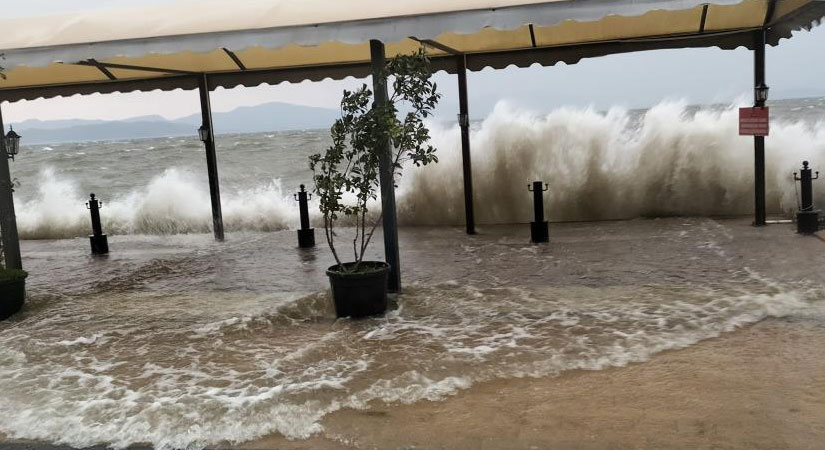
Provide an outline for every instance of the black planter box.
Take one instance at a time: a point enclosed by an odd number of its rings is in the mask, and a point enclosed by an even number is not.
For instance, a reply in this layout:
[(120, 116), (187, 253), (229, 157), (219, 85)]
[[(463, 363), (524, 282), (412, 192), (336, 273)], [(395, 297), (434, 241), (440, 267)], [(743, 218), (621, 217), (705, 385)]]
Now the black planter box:
[(816, 233), (819, 229), (819, 211), (798, 211), (796, 216), (797, 222), (797, 232), (803, 234), (811, 234)]
[[(333, 301), (337, 317), (365, 317), (384, 313), (387, 308), (387, 296), (389, 265), (383, 262), (363, 261), (362, 268), (371, 270), (355, 273), (346, 273), (338, 271), (337, 265), (331, 267), (326, 271), (331, 285)], [(346, 267), (351, 267), (355, 263), (344, 263)]]
[(8, 281), (0, 281), (0, 320), (4, 320), (16, 313), (20, 311), (24, 303), (25, 297), (25, 278)]

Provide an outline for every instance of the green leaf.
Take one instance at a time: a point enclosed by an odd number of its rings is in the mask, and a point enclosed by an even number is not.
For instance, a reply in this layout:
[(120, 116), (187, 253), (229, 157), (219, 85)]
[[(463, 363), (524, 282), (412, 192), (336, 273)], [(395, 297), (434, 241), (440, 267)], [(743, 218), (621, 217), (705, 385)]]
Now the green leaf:
[[(429, 145), (429, 131), (423, 121), (430, 116), (440, 97), (436, 84), (430, 81), (432, 72), (424, 47), (410, 55), (401, 55), (387, 61), (381, 74), (392, 80), (392, 94), (386, 104), (375, 104), (373, 92), (364, 84), (354, 91), (344, 89), (340, 104), (341, 116), (330, 128), (332, 143), (323, 154), (314, 154), (309, 157), (309, 166), (312, 171), (319, 207), (330, 235), (337, 236), (333, 228), (342, 215), (354, 223), (356, 233), (366, 233), (364, 227), (372, 226), (357, 220), (368, 212), (368, 201), (377, 200), (380, 187), (380, 167), (382, 156), (389, 154), (393, 183), (401, 176), (406, 161), (417, 167), (437, 161), (434, 148)], [(399, 118), (399, 112), (401, 103), (410, 111)], [(344, 193), (352, 194), (356, 200), (344, 201)], [(332, 241), (327, 239), (339, 263)], [(361, 260), (365, 253), (361, 252), (355, 259)]]

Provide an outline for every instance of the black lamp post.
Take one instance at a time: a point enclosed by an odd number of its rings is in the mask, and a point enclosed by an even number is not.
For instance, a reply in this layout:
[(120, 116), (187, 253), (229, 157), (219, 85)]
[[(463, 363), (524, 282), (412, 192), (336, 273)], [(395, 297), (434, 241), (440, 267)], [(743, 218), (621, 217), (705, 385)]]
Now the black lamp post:
[(3, 137), (2, 132), (3, 128), (2, 121), (0, 116), (0, 139), (3, 139), (3, 149), (0, 149), (0, 229), (2, 229), (2, 237), (5, 256), (5, 269), (22, 269), (22, 265), (13, 200), (13, 184), (9, 169), (9, 160), (13, 160), (19, 151), (19, 145), (20, 135), (11, 130)]
[(758, 85), (754, 88), (755, 102), (755, 106), (762, 107), (764, 106), (768, 98), (769, 87), (763, 82)]
[(14, 160), (14, 157), (18, 154), (19, 150), (19, 143), (21, 136), (18, 134), (10, 127), (10, 131), (6, 134), (5, 139), (5, 146), (8, 159)]

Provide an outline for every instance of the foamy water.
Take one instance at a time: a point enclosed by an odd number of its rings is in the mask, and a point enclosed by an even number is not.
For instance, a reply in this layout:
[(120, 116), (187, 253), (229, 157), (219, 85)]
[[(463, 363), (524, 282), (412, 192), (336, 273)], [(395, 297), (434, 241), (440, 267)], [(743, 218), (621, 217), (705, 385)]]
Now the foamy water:
[[(534, 179), (549, 182), (545, 211), (551, 220), (619, 219), (668, 215), (735, 215), (753, 213), (753, 139), (738, 136), (738, 106), (694, 111), (686, 103), (665, 101), (640, 115), (616, 108), (603, 114), (591, 109), (561, 108), (546, 115), (514, 110), (501, 103), (473, 135), (473, 168), (477, 220), (483, 223), (527, 222), (532, 220), (531, 198), (525, 186)], [(775, 214), (787, 214), (796, 209), (797, 202), (792, 176), (806, 159), (815, 164), (825, 156), (825, 127), (816, 115), (809, 121), (774, 111), (775, 122), (766, 143), (766, 190), (768, 210)], [(461, 224), (463, 216), (461, 178), (454, 175), (461, 172), (460, 151), (445, 151), (437, 168), (417, 173), (405, 180), (401, 208), (407, 212), (405, 219), (412, 223)], [(439, 148), (451, 148), (457, 137), (455, 128), (435, 133)], [(825, 189), (817, 189), (816, 199), (825, 202)]]
[(742, 264), (729, 227), (704, 219), (671, 220), (572, 226), (554, 230), (551, 246), (527, 245), (522, 227), (490, 228), (482, 236), (468, 237), (449, 229), (404, 229), (402, 236), (406, 289), (387, 316), (364, 320), (335, 320), (325, 289), (323, 270), (332, 262), (324, 248), (298, 253), (292, 232), (232, 235), (226, 244), (209, 243), (210, 238), (115, 237), (108, 261), (87, 257), (85, 241), (26, 242), (27, 266), (32, 273), (29, 305), (24, 313), (0, 325), (0, 431), (10, 436), (83, 446), (102, 443), (119, 448), (145, 441), (160, 449), (191, 448), (245, 441), (276, 432), (297, 440), (324, 432), (323, 417), (340, 409), (443, 400), (479, 382), (503, 378), (549, 376), (574, 369), (597, 370), (645, 361), (663, 350), (681, 348), (769, 317), (825, 320), (825, 286), (810, 282), (778, 282)]
[[(668, 215), (747, 215), (753, 209), (753, 139), (737, 136), (738, 105), (697, 110), (682, 102), (665, 102), (643, 112), (612, 109), (604, 113), (589, 109), (562, 108), (545, 115), (511, 109), (502, 103), (484, 121), (474, 124), (472, 143), (476, 214), (478, 223), (511, 223), (532, 221), (531, 197), (526, 190), (527, 183), (538, 178), (551, 185), (546, 197), (547, 216), (554, 221), (614, 219)], [(209, 232), (211, 224), (211, 210), (201, 144), (195, 139), (170, 138), (140, 141), (53, 145), (27, 149), (13, 169), (22, 184), (17, 190), (18, 220), (23, 238), (57, 238), (83, 236), (89, 233), (88, 214), (84, 206), (91, 191), (104, 200), (103, 225), (109, 234), (165, 234)], [(312, 185), (306, 157), (328, 145), (327, 133), (323, 130), (259, 135), (226, 135), (218, 139), (223, 212), (227, 230), (283, 230), (297, 227), (297, 206), (292, 197), (300, 183)], [(808, 159), (816, 170), (825, 157), (825, 127), (821, 124), (825, 108), (822, 101), (782, 101), (774, 108), (771, 135), (767, 140), (767, 204), (770, 214), (790, 215), (798, 203), (792, 175)], [(402, 224), (459, 225), (464, 221), (459, 132), (456, 126), (433, 123), (433, 143), (438, 149), (440, 163), (425, 170), (408, 170), (397, 193)], [(815, 189), (815, 201), (825, 203), (825, 189)]]
[[(825, 284), (786, 274), (797, 265), (774, 266), (748, 252), (763, 246), (785, 252), (739, 226), (696, 217), (553, 226), (550, 246), (529, 246), (525, 226), (482, 226), (482, 234), (468, 238), (459, 228), (402, 227), (401, 249), (405, 288), (386, 316), (358, 321), (333, 319), (324, 271), (333, 261), (324, 247), (298, 252), (293, 230), (297, 222), (297, 207), (291, 195), (299, 183), (307, 183), (306, 155), (327, 145), (322, 131), (220, 137), (219, 161), (228, 241), (217, 245), (208, 233), (211, 219), (202, 148), (195, 138), (57, 145), (27, 150), (14, 165), (18, 219), (24, 238), (69, 238), (88, 234), (87, 194), (94, 191), (104, 202), (102, 214), (113, 252), (106, 258), (89, 258), (86, 239), (23, 241), (30, 297), (23, 313), (0, 324), (0, 432), (12, 437), (84, 446), (102, 444), (120, 448), (147, 442), (160, 449), (195, 448), (251, 440), (274, 432), (297, 440), (324, 432), (324, 418), (338, 410), (442, 400), (485, 380), (550, 376), (575, 369), (600, 370), (648, 360), (659, 352), (685, 347), (767, 318), (825, 321)], [(474, 124), (473, 153), (476, 210), (481, 223), (529, 222), (532, 207), (526, 183), (538, 177), (551, 184), (545, 209), (552, 220), (631, 218), (637, 216), (747, 214), (752, 210), (752, 139), (737, 137), (735, 107), (696, 110), (681, 103), (663, 103), (643, 113), (617, 110), (560, 109), (544, 116), (500, 106), (486, 120)], [(401, 221), (406, 224), (462, 224), (463, 213), (458, 129), (433, 123), (438, 165), (405, 173), (398, 192)], [(778, 108), (768, 145), (768, 206), (773, 213), (787, 214), (796, 205), (792, 173), (805, 158), (816, 168), (824, 149), (821, 100), (800, 111), (796, 102)], [(379, 243), (370, 248), (370, 258), (382, 257)]]

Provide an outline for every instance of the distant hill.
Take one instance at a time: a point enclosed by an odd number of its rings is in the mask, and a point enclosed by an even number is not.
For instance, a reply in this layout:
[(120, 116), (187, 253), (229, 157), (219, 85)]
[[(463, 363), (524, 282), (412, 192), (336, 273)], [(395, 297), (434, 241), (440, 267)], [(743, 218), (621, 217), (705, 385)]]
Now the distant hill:
[[(338, 110), (323, 108), (303, 106), (284, 103), (273, 102), (255, 106), (238, 108), (230, 112), (220, 113), (213, 113), (213, 120), (217, 133), (230, 133), (280, 131), (300, 129), (329, 128), (340, 113)], [(201, 114), (194, 114), (174, 121), (176, 123), (185, 124), (196, 129), (201, 123)]]
[(33, 128), (15, 127), (23, 137), (22, 141), (26, 144), (42, 144), (64, 142), (74, 142), (108, 140), (118, 140), (172, 136), (180, 136), (196, 134), (190, 126), (169, 122), (141, 122), (103, 121), (99, 123), (78, 125), (61, 128)]
[[(13, 124), (15, 129), (22, 135), (26, 144), (38, 144), (103, 140), (115, 140), (175, 136), (196, 135), (197, 129), (201, 124), (200, 113), (171, 121), (157, 115), (142, 116), (116, 121), (92, 120), (57, 120), (51, 121), (29, 120)], [(230, 112), (212, 113), (216, 133), (243, 133), (305, 129), (328, 128), (339, 115), (337, 110), (273, 102), (255, 106), (238, 108)]]

